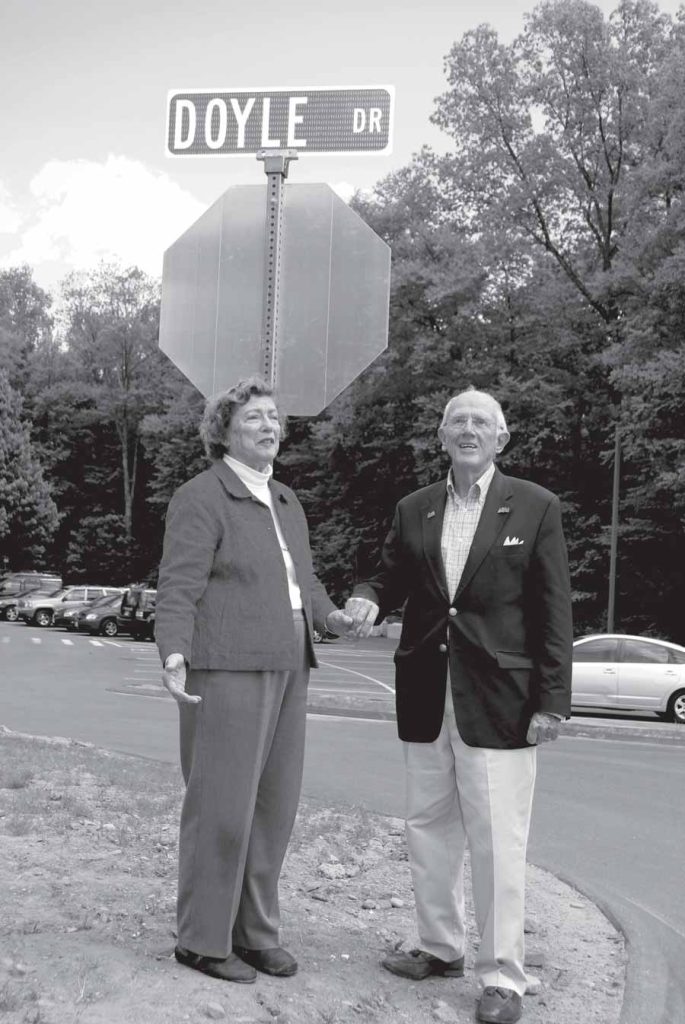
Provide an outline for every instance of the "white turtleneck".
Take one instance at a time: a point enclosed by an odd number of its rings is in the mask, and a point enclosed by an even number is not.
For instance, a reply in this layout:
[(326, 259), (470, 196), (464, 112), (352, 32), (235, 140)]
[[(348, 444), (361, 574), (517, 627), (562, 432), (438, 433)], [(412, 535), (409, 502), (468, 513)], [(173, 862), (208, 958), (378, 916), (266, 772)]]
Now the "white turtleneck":
[(302, 603), (300, 590), (296, 576), (295, 566), (287, 545), (273, 502), (273, 498), (269, 485), (269, 481), (272, 475), (272, 467), (268, 466), (264, 472), (254, 469), (225, 453), (223, 459), (256, 498), (268, 507), (271, 513), (286, 569), (290, 600), (293, 610), (302, 609)]

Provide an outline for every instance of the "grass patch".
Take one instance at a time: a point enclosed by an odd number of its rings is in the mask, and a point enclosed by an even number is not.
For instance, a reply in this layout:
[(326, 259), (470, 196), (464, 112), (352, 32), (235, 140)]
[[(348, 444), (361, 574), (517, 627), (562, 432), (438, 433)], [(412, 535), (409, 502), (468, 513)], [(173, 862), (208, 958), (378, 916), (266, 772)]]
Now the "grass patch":
[(29, 786), (34, 777), (33, 769), (23, 766), (15, 768), (11, 764), (0, 769), (0, 788), (4, 789), (15, 790), (22, 789)]

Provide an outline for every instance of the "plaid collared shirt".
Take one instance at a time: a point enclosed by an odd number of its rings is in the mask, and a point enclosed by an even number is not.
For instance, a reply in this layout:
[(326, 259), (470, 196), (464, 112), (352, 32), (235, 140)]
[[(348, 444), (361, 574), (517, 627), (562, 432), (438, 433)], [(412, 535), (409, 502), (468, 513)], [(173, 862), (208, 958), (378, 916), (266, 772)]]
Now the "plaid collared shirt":
[(441, 549), (449, 596), (453, 597), (459, 584), (482, 511), (489, 487), (496, 467), (492, 464), (471, 487), (465, 500), (460, 499), (454, 489), (451, 468), (447, 480), (447, 495), (441, 540)]

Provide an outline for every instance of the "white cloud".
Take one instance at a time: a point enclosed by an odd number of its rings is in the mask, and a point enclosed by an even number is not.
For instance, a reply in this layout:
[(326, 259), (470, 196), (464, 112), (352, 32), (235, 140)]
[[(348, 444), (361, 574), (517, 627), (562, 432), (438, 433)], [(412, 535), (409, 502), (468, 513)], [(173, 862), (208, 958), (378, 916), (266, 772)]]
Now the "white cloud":
[(349, 203), (356, 190), (355, 186), (346, 181), (340, 181), (342, 182), (329, 183), (331, 188), (344, 202)]
[[(27, 263), (37, 269), (42, 263), (57, 262), (67, 270), (89, 268), (101, 259), (118, 258), (126, 265), (134, 264), (154, 276), (161, 276), (163, 251), (204, 211), (205, 206), (178, 186), (165, 174), (149, 170), (141, 162), (110, 155), (104, 164), (84, 160), (48, 162), (31, 182), (34, 210), (16, 248), (3, 259), (4, 264)], [(0, 193), (0, 218), (2, 209)]]
[(18, 212), (15, 207), (9, 192), (5, 186), (0, 181), (0, 234), (4, 233), (11, 234), (17, 231), (20, 225), (20, 217)]

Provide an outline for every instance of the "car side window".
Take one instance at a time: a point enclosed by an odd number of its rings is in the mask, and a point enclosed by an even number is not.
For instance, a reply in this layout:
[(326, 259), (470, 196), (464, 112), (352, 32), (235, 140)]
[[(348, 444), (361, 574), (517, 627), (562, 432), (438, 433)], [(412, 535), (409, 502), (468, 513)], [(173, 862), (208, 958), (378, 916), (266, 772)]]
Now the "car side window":
[(669, 657), (667, 648), (655, 643), (651, 643), (635, 640), (624, 640), (623, 643), (620, 660), (624, 663), (653, 663), (664, 664), (668, 663)]
[(676, 664), (685, 664), (685, 652), (671, 649), (669, 649), (669, 659), (671, 663)]
[(78, 588), (71, 591), (66, 597), (67, 600), (72, 601), (86, 601), (86, 592), (85, 588)]
[(616, 640), (611, 638), (600, 638), (576, 645), (573, 649), (573, 662), (611, 662), (617, 660), (617, 656), (618, 644)]

